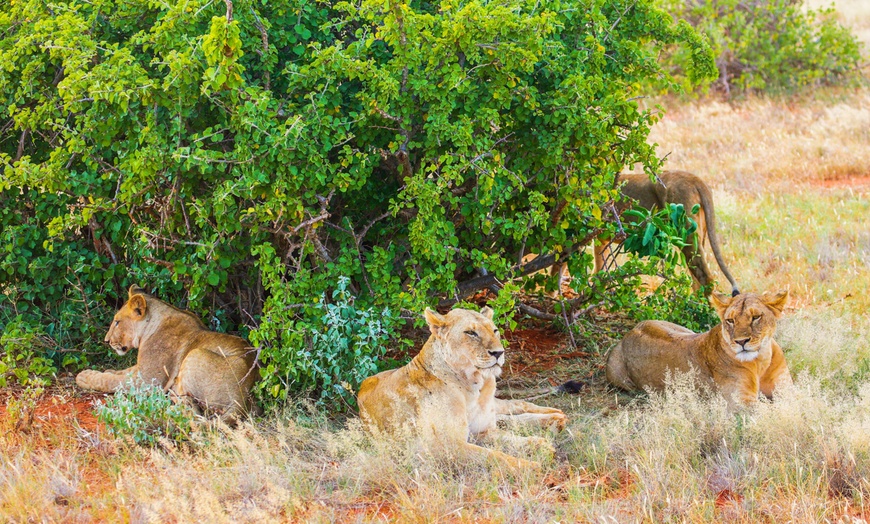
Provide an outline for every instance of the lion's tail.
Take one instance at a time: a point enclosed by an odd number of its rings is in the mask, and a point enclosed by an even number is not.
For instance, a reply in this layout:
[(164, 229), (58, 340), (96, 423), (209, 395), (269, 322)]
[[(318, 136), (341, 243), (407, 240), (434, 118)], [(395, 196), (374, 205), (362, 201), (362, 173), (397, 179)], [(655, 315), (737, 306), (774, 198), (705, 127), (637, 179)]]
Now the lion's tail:
[[(717, 233), (716, 223), (712, 195), (708, 187), (701, 185), (697, 188), (704, 212), (707, 224), (707, 233), (712, 251), (720, 269), (732, 286), (732, 297), (740, 293), (737, 283), (730, 273), (721, 254), (719, 241)], [(698, 240), (703, 241), (703, 239)]]

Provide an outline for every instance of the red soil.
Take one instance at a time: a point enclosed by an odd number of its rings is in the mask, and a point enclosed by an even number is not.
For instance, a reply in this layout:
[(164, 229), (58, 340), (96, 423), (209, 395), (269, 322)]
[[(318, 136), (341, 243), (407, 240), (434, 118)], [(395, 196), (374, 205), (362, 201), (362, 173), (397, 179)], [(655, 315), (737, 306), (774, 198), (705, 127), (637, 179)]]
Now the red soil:
[[(77, 456), (82, 487), (90, 493), (113, 490), (113, 479), (98, 465), (103, 456), (114, 452), (113, 448), (103, 445), (103, 437), (107, 431), (94, 414), (94, 404), (106, 396), (99, 393), (84, 393), (78, 396), (67, 389), (50, 388), (38, 398), (34, 404), (22, 399), (23, 395), (21, 390), (0, 391), (0, 428), (8, 428), (8, 442), (14, 447), (21, 446), (32, 450), (47, 451), (63, 448), (78, 448)], [(17, 401), (24, 406), (10, 412), (10, 406)]]
[(852, 176), (848, 176), (824, 179), (813, 180), (810, 182), (813, 186), (822, 188), (831, 189), (847, 188), (858, 189), (870, 188), (870, 175), (856, 175)]
[(553, 328), (546, 328), (518, 329), (504, 333), (504, 338), (508, 343), (507, 356), (507, 368), (508, 374), (517, 374), (540, 373), (551, 369), (564, 359), (589, 357), (587, 353), (579, 351), (562, 353), (569, 345), (566, 334)]

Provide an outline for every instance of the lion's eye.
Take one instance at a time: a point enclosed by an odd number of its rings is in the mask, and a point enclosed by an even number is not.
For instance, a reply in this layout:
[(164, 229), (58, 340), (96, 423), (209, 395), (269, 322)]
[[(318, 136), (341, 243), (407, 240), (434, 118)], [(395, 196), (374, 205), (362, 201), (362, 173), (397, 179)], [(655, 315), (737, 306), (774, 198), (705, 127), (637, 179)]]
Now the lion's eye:
[(118, 326), (119, 325), (119, 321), (117, 319), (115, 322), (115, 326)]
[(730, 326), (732, 326), (734, 323), (733, 319), (726, 319), (725, 322)]
[(479, 336), (476, 331), (470, 330), (468, 330), (464, 333), (474, 338), (479, 338)]
[(752, 322), (754, 322), (760, 319), (761, 317), (761, 315), (753, 315), (752, 318)]

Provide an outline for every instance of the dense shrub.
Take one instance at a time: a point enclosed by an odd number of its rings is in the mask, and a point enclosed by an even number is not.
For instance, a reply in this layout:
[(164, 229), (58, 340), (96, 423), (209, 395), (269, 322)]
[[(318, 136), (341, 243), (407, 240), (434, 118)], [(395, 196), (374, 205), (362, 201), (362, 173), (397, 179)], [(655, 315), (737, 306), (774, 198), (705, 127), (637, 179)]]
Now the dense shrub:
[[(441, 299), (460, 300), (477, 289), (505, 282), (524, 253), (559, 254), (577, 266), (576, 242), (608, 227), (601, 211), (614, 198), (613, 175), (632, 162), (656, 170), (660, 164), (646, 138), (658, 112), (638, 108), (642, 81), (663, 75), (654, 50), (663, 44), (687, 49), (687, 73), (696, 79), (714, 72), (708, 45), (686, 23), (678, 23), (648, 0), (401, 2), (366, 0), (356, 3), (305, 0), (153, 2), (149, 0), (44, 3), (38, 0), (20, 0), (0, 11), (0, 206), (1, 226), (0, 307), (6, 319), (16, 310), (71, 346), (97, 341), (126, 286), (138, 282), (168, 301), (209, 315), (211, 326), (250, 332), (278, 376), (294, 377), (297, 356), (313, 329), (328, 328), (321, 319), (341, 276), (357, 311), (417, 312)], [(315, 387), (308, 374), (304, 380), (266, 381), (266, 394), (282, 398), (292, 386)]]
[[(815, 10), (807, 8), (804, 0), (661, 0), (662, 6), (676, 17), (684, 19), (709, 38), (715, 54), (719, 77), (713, 88), (727, 94), (752, 92), (775, 93), (794, 92), (802, 88), (853, 82), (860, 78), (861, 44), (851, 32), (836, 21), (833, 8)], [(688, 58), (685, 51), (677, 50), (666, 62), (678, 71)]]

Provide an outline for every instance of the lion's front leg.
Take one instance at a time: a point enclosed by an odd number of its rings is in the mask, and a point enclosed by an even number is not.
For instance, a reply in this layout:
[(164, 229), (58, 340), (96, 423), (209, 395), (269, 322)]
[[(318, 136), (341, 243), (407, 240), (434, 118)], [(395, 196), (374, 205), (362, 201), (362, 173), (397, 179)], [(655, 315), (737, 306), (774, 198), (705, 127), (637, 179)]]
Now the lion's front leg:
[(519, 400), (499, 399), (495, 399), (495, 404), (497, 419), (520, 424), (532, 423), (544, 427), (561, 431), (565, 426), (568, 420), (566, 415), (559, 409), (540, 406), (526, 401)]
[(792, 385), (792, 378), (781, 347), (774, 341), (772, 341), (772, 357), (769, 365), (760, 378), (760, 390), (767, 398), (772, 399), (774, 391), (777, 387), (782, 387)]
[(536, 469), (540, 469), (540, 463), (515, 457), (497, 450), (486, 448), (470, 442), (462, 442), (462, 450), (468, 455), (482, 457), (487, 459), (496, 464), (505, 464), (512, 469), (518, 472), (523, 470)]
[(138, 366), (133, 366), (124, 370), (107, 370), (102, 372), (95, 370), (84, 370), (76, 376), (76, 382), (79, 387), (102, 392), (112, 393), (116, 391), (132, 376), (138, 372)]

